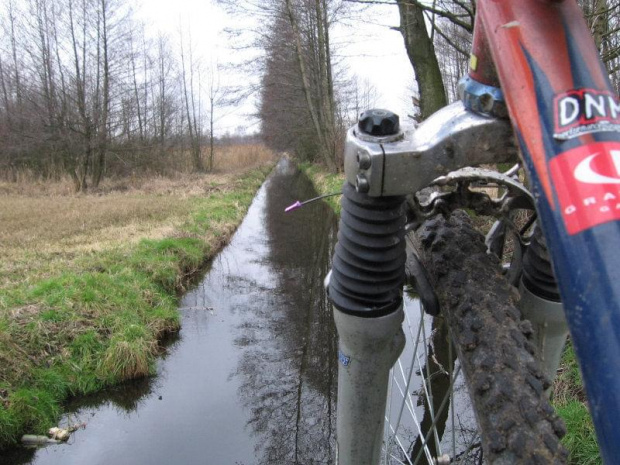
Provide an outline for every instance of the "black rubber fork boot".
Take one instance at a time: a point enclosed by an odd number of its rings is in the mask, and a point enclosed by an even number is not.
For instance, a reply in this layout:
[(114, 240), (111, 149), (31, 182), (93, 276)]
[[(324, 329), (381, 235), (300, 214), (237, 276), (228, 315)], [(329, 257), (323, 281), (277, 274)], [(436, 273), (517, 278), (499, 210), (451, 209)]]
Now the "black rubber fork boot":
[(398, 309), (402, 301), (402, 288), (405, 278), (405, 219), (404, 196), (375, 198), (358, 192), (349, 183), (345, 183), (343, 190), (341, 217), (339, 225), (338, 242), (335, 249), (329, 286), (329, 295), (335, 307), (344, 313), (364, 317), (377, 317), (386, 315)]
[(550, 257), (541, 229), (537, 226), (532, 236), (531, 242), (526, 251), (523, 261), (523, 270), (522, 281), (529, 291), (538, 297), (557, 302), (561, 301), (556, 279), (554, 274)]

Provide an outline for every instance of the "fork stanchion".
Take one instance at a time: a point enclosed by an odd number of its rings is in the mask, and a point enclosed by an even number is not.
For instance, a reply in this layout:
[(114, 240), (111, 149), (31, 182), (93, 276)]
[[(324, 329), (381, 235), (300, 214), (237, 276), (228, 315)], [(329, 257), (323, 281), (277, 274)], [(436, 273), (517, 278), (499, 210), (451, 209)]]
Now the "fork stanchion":
[(337, 423), (337, 465), (373, 465), (378, 464), (382, 445), (386, 400), (390, 369), (404, 348), (405, 340), (402, 325), (404, 314), (402, 306), (402, 287), (405, 275), (404, 197), (390, 197), (372, 198), (347, 183), (343, 186), (342, 209), (337, 244), (330, 274), (326, 283), (334, 309), (334, 316), (339, 337), (339, 363)]

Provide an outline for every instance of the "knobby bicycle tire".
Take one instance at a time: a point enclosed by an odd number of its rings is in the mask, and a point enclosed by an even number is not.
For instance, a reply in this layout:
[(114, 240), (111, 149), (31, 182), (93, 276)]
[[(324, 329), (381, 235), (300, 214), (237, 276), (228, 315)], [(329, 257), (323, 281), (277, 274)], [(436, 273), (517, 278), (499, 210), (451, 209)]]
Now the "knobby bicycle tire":
[(551, 385), (537, 361), (537, 349), (529, 339), (532, 332), (531, 323), (522, 320), (515, 303), (519, 293), (503, 279), (498, 258), (487, 253), (483, 236), (472, 225), (467, 214), (457, 210), (446, 218), (439, 215), (423, 223), (410, 237), (435, 291), (441, 308), (441, 316), (449, 328), (476, 418), (486, 464), (559, 464), (567, 462), (567, 452), (559, 441), (565, 433), (565, 426), (552, 407), (545, 392)]

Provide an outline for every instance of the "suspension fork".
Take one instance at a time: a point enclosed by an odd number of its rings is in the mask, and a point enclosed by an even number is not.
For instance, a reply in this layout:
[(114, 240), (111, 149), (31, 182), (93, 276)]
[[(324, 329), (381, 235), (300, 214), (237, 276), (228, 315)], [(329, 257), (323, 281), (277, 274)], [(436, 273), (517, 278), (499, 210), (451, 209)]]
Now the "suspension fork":
[(396, 114), (383, 110), (371, 110), (363, 114), (358, 125), (348, 131), (345, 150), (345, 183), (343, 191), (340, 227), (331, 272), (326, 283), (333, 306), (339, 341), (338, 408), (337, 415), (338, 465), (374, 465), (379, 463), (384, 427), (389, 371), (404, 348), (402, 289), (405, 271), (405, 195), (423, 188), (438, 176), (462, 167), (495, 161), (514, 161), (517, 157), (508, 122), (470, 113), (460, 102), (442, 110), (427, 120), (414, 132), (401, 132)]
[(536, 226), (529, 245), (524, 255), (523, 262), (523, 272), (520, 279), (519, 288), (521, 298), (518, 305), (524, 318), (531, 322), (533, 326), (533, 341), (538, 348), (541, 359), (541, 363), (547, 377), (552, 381), (554, 380), (561, 360), (561, 356), (568, 336), (568, 327), (557, 284), (546, 244), (540, 227)]
[(339, 337), (339, 357), (337, 431), (337, 465), (376, 465), (379, 461), (384, 430), (385, 410), (390, 369), (404, 348), (402, 289), (405, 272), (405, 195), (423, 188), (438, 176), (462, 167), (495, 161), (515, 161), (516, 152), (508, 122), (470, 113), (460, 102), (442, 110), (424, 122), (416, 132), (400, 132), (397, 116), (384, 110), (372, 110), (362, 115), (359, 124), (348, 131), (345, 149), (345, 183), (343, 190), (341, 218), (332, 269), (326, 281), (326, 286), (334, 307), (334, 314)]
[(404, 197), (373, 198), (358, 192), (346, 182), (343, 191), (342, 208), (339, 232), (332, 268), (327, 280), (328, 292), (334, 306), (334, 315), (339, 337), (338, 405), (337, 414), (337, 464), (342, 465), (376, 465), (379, 461), (383, 437), (389, 371), (404, 348), (402, 289), (405, 274), (404, 209)]

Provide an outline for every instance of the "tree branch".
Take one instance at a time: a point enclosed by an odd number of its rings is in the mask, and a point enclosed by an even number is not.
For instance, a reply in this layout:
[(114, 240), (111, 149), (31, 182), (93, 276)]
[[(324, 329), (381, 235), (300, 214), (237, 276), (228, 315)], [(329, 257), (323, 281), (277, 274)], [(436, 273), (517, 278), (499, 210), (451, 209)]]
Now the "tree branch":
[(459, 18), (470, 16), (468, 13), (461, 15), (444, 10), (432, 7), (424, 4), (417, 0), (412, 0), (404, 3), (409, 3), (417, 6), (427, 12), (433, 13), (450, 21), (454, 24), (462, 28), (468, 32), (473, 34), (473, 24), (464, 21)]
[(601, 57), (602, 61), (606, 63), (616, 58), (620, 57), (620, 46), (611, 50)]
[[(431, 24), (433, 28), (449, 45), (466, 58), (470, 56), (470, 52), (462, 48), (458, 45), (445, 34), (435, 23), (431, 21)], [(425, 12), (428, 17), (430, 12)]]

